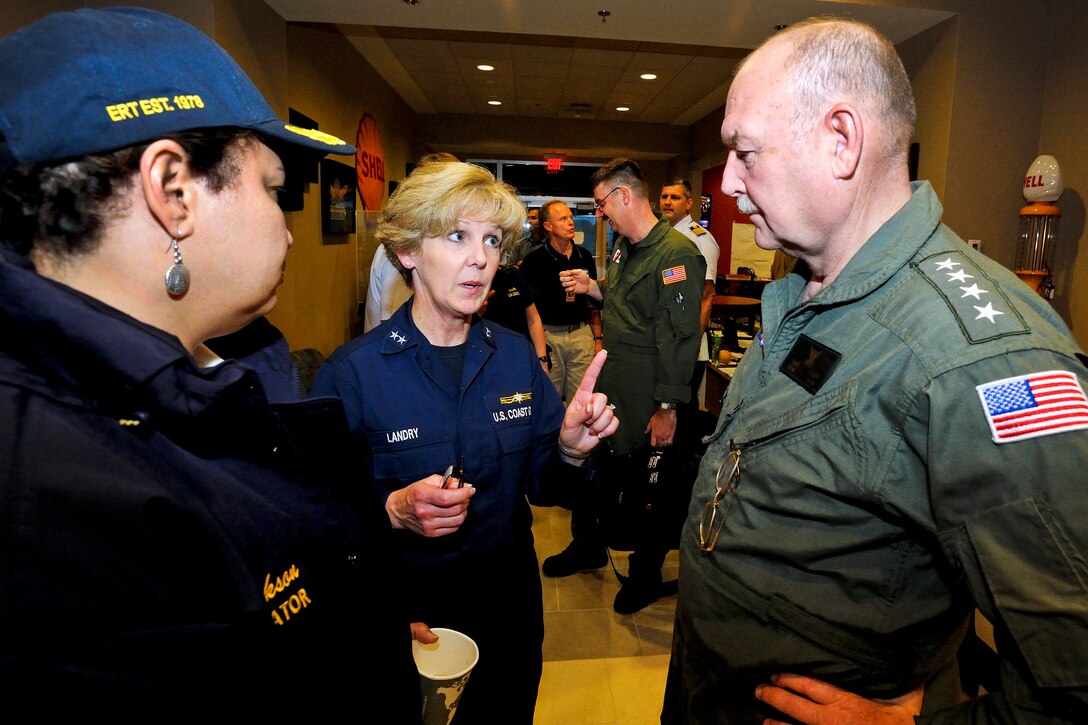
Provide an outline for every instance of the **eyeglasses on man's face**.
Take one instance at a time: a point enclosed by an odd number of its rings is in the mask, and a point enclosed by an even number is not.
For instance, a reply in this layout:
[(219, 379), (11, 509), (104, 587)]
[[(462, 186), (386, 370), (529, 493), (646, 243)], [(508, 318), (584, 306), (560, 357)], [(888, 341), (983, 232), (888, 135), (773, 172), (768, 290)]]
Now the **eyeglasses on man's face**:
[(730, 454), (724, 458), (717, 473), (715, 494), (704, 507), (699, 526), (699, 547), (702, 552), (709, 553), (714, 550), (739, 485), (741, 474), (740, 464), (741, 450), (730, 441)]
[(607, 199), (615, 192), (622, 187), (618, 186), (609, 191), (603, 198), (598, 201), (595, 201), (594, 206), (594, 214), (601, 213), (604, 204)]

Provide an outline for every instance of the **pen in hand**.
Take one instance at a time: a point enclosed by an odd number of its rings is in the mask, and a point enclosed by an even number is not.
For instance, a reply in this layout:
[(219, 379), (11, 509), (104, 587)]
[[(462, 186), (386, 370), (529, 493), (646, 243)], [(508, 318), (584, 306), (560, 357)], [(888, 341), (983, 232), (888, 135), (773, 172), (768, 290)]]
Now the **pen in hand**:
[(441, 487), (443, 489), (449, 488), (449, 486), (451, 479), (456, 479), (456, 484), (453, 488), (462, 488), (464, 485), (463, 471), (460, 467), (450, 464), (445, 471), (443, 475), (443, 481)]

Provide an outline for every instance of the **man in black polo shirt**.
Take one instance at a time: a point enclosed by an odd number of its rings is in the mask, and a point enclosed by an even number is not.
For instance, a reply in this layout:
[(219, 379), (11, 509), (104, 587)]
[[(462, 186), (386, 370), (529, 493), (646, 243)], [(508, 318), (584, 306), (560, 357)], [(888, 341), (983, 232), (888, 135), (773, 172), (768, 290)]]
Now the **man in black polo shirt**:
[(566, 204), (556, 199), (545, 203), (539, 210), (540, 225), (548, 240), (527, 255), (519, 270), (538, 294), (536, 305), (544, 327), (547, 342), (551, 349), (551, 380), (566, 403), (571, 399), (595, 353), (601, 349), (601, 323), (599, 309), (591, 309), (586, 295), (566, 292), (560, 282), (559, 272), (577, 269), (584, 270), (596, 280), (596, 265), (593, 257), (588, 251), (574, 243), (575, 229), (572, 212)]

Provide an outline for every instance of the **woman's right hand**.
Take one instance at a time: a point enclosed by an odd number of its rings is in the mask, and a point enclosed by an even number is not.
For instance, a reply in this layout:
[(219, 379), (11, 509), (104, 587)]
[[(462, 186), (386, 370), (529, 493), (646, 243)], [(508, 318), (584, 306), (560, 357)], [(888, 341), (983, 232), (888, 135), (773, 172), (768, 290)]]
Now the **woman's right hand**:
[(455, 532), (464, 523), (470, 498), (476, 489), (467, 484), (460, 488), (442, 488), (443, 475), (434, 474), (391, 493), (386, 500), (385, 508), (394, 529), (409, 529), (425, 537), (439, 537)]

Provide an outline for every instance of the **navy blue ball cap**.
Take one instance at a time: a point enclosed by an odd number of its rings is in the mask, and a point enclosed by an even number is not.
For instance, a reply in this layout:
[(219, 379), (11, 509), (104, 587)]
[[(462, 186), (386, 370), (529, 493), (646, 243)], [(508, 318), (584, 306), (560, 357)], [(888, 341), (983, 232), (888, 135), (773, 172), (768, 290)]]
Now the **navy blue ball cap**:
[(22, 164), (48, 164), (142, 144), (167, 135), (200, 128), (233, 127), (252, 130), (276, 141), (324, 153), (354, 154), (354, 147), (333, 136), (281, 121), (246, 74), (218, 44), (196, 28), (171, 16), (140, 8), (114, 8), (99, 10), (86, 9), (50, 15), (7, 36), (0, 40), (0, 169)]

